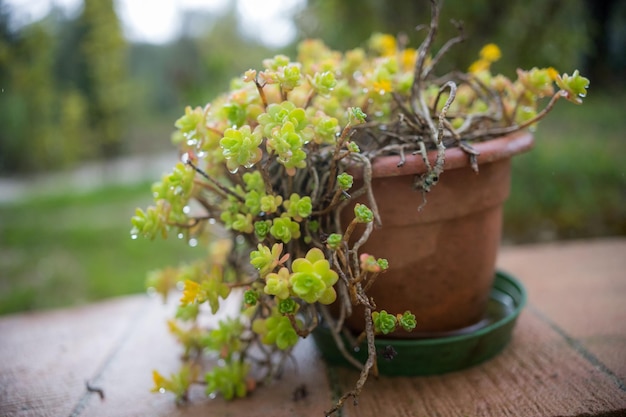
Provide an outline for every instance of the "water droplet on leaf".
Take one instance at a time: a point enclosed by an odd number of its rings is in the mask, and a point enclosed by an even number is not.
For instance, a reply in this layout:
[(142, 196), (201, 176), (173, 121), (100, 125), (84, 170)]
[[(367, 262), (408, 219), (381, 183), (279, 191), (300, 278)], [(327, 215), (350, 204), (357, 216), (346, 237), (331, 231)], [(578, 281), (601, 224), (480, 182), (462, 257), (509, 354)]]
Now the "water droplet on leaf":
[(194, 238), (191, 238), (188, 243), (190, 247), (196, 247), (198, 244), (198, 240)]

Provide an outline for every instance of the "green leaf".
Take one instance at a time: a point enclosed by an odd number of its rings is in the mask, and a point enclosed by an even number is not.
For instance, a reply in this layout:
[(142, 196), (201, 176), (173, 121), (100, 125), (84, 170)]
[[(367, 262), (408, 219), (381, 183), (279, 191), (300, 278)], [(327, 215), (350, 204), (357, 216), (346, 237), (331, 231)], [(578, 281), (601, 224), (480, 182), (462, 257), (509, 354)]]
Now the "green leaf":
[(410, 332), (411, 331), (416, 327), (416, 319), (415, 315), (414, 315), (408, 311), (407, 311), (400, 315), (399, 314), (398, 321), (400, 326), (405, 330)]
[(384, 309), (379, 312), (373, 312), (372, 315), (375, 331), (378, 333), (387, 334), (395, 330), (397, 321), (396, 317), (391, 314), (387, 313)]
[(363, 204), (357, 203), (354, 209), (354, 213), (358, 222), (361, 223), (369, 223), (373, 221), (373, 213), (368, 207)]
[(556, 82), (559, 87), (565, 92), (565, 97), (570, 101), (576, 104), (582, 104), (582, 98), (586, 97), (588, 87), (590, 83), (590, 80), (580, 75), (578, 70), (575, 70), (571, 76), (564, 74), (557, 77)]

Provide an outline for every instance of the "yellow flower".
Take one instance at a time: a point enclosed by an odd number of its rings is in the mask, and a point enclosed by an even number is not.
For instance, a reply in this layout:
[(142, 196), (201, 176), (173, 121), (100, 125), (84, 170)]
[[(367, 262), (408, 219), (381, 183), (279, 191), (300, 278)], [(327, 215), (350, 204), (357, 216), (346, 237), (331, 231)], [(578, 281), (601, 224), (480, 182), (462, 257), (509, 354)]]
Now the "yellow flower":
[(158, 371), (154, 370), (153, 371), (153, 378), (154, 386), (151, 391), (154, 392), (158, 392), (162, 389), (164, 389), (169, 385), (167, 379), (162, 376)]
[(481, 59), (485, 60), (492, 63), (500, 59), (501, 55), (501, 52), (499, 48), (496, 44), (491, 43), (484, 46), (480, 51), (480, 55)]
[(556, 69), (552, 67), (548, 67), (547, 70), (549, 76), (552, 80), (556, 80), (559, 75), (558, 71)]
[(480, 59), (471, 64), (468, 71), (475, 74), (485, 70), (489, 70), (491, 62), (484, 59)]
[(180, 301), (184, 306), (195, 301), (199, 293), (200, 289), (200, 284), (190, 280), (186, 280), (184, 284), (183, 296), (181, 297)]
[(377, 33), (372, 36), (370, 43), (371, 48), (379, 52), (383, 56), (391, 56), (396, 54), (397, 49), (397, 45), (395, 37), (391, 35), (387, 34), (383, 34)]
[(407, 70), (411, 69), (414, 67), (416, 60), (417, 56), (417, 52), (415, 49), (411, 48), (407, 48), (402, 51), (401, 58), (401, 63), (403, 68)]
[(382, 80), (380, 81), (374, 81), (373, 86), (373, 90), (377, 93), (383, 95), (383, 94), (391, 92), (392, 88), (391, 83), (389, 80)]

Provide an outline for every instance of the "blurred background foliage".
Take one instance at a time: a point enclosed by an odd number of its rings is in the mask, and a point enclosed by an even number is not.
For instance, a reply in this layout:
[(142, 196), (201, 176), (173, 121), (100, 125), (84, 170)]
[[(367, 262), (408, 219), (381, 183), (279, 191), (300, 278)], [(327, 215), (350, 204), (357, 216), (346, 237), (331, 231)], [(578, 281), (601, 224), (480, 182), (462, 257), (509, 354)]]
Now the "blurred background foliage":
[[(589, 48), (587, 25), (583, 3), (579, 0), (536, 0), (514, 1), (482, 0), (447, 0), (441, 14), (437, 45), (441, 46), (446, 40), (458, 35), (457, 27), (452, 21), (460, 22), (467, 39), (461, 46), (454, 49), (441, 69), (466, 68), (476, 59), (477, 52), (485, 43), (494, 42), (500, 46), (505, 54), (497, 70), (511, 77), (518, 66), (524, 68), (552, 66), (556, 68), (574, 68), (580, 63), (581, 53)], [(414, 30), (418, 24), (428, 23), (430, 12), (426, 1), (398, 0), (387, 2), (372, 0), (318, 0), (310, 2), (308, 11), (300, 15), (298, 20), (304, 36), (322, 37), (333, 47), (343, 50), (360, 44), (374, 30), (394, 34), (403, 33), (409, 37), (411, 45), (417, 45), (424, 35), (426, 30)]]
[[(417, 45), (425, 33), (414, 28), (429, 19), (428, 0), (308, 0), (294, 17), (299, 36), (281, 50), (272, 50), (255, 39), (243, 34), (235, 0), (218, 15), (196, 10), (186, 11), (177, 39), (164, 44), (137, 43), (125, 41), (113, 0), (86, 0), (77, 16), (69, 17), (55, 6), (44, 19), (22, 27), (11, 25), (11, 8), (0, 0), (0, 82), (3, 87), (0, 102), (4, 111), (0, 112), (0, 174), (9, 175), (69, 167), (86, 159), (111, 158), (130, 152), (161, 150), (167, 145), (167, 132), (186, 104), (202, 105), (227, 88), (230, 78), (251, 67), (259, 67), (261, 59), (279, 52), (293, 56), (298, 39), (317, 36), (334, 48), (344, 50), (363, 45), (373, 31), (406, 35), (412, 45)], [(496, 42), (505, 53), (494, 69), (512, 77), (517, 67), (552, 66), (561, 71), (579, 68), (592, 79), (592, 93), (623, 89), (626, 64), (626, 4), (615, 0), (446, 0), (442, 14), (438, 44), (458, 34), (453, 19), (462, 23), (467, 40), (451, 51), (440, 69), (467, 68), (485, 42)]]
[[(197, 10), (186, 10), (177, 39), (161, 44), (131, 42), (124, 38), (114, 0), (85, 0), (75, 17), (53, 7), (45, 18), (20, 27), (12, 24), (11, 7), (0, 1), (0, 177), (23, 178), (122, 156), (175, 152), (168, 139), (185, 105), (202, 106), (228, 87), (229, 80), (250, 68), (259, 68), (262, 59), (281, 52), (294, 57), (298, 39), (317, 36), (339, 51), (364, 45), (372, 32), (405, 34), (415, 46), (425, 34), (414, 27), (429, 21), (428, 0), (305, 0), (293, 19), (298, 34), (287, 46), (274, 50), (242, 30), (242, 20), (234, 0), (219, 15)], [(563, 73), (578, 68), (591, 79), (590, 95), (582, 107), (560, 102), (553, 114), (539, 126), (535, 150), (514, 160), (512, 195), (505, 208), (505, 241), (513, 243), (585, 237), (626, 235), (626, 121), (622, 114), (626, 105), (626, 2), (615, 0), (445, 0), (437, 46), (458, 33), (451, 19), (462, 21), (467, 41), (452, 50), (440, 69), (467, 68), (485, 43), (496, 42), (504, 53), (493, 69), (511, 76), (518, 67), (553, 66)], [(81, 194), (61, 192), (0, 204), (0, 313), (64, 305), (143, 290), (144, 271), (187, 259), (197, 254), (178, 240), (154, 243), (129, 240), (129, 219), (135, 207), (149, 204), (149, 184), (141, 183), (125, 186), (111, 186)]]

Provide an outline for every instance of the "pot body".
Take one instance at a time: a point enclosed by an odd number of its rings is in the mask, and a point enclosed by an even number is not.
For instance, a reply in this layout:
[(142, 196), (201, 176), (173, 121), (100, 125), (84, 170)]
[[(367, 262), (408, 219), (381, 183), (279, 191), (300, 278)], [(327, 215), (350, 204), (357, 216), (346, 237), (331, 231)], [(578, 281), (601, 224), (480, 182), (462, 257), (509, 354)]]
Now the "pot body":
[[(532, 135), (525, 133), (474, 145), (480, 152), (478, 174), (471, 169), (468, 156), (457, 148), (447, 151), (446, 168), (438, 183), (426, 196), (427, 202), (421, 211), (417, 209), (423, 202), (423, 193), (413, 190), (414, 177), (420, 170), (421, 158), (410, 160), (401, 168), (397, 167), (399, 157), (386, 157), (374, 163), (372, 185), (383, 227), (375, 229), (360, 251), (389, 261), (389, 269), (378, 277), (367, 294), (374, 299), (377, 309), (395, 314), (410, 310), (417, 318), (417, 328), (410, 333), (399, 330), (388, 337), (436, 337), (452, 334), (479, 323), (486, 314), (487, 305), (495, 274), (495, 263), (501, 235), (502, 207), (509, 193), (511, 156), (532, 147)], [(362, 309), (356, 308), (346, 322), (347, 326), (358, 333), (364, 329)], [(350, 206), (342, 214), (342, 223), (346, 224), (354, 217)]]

